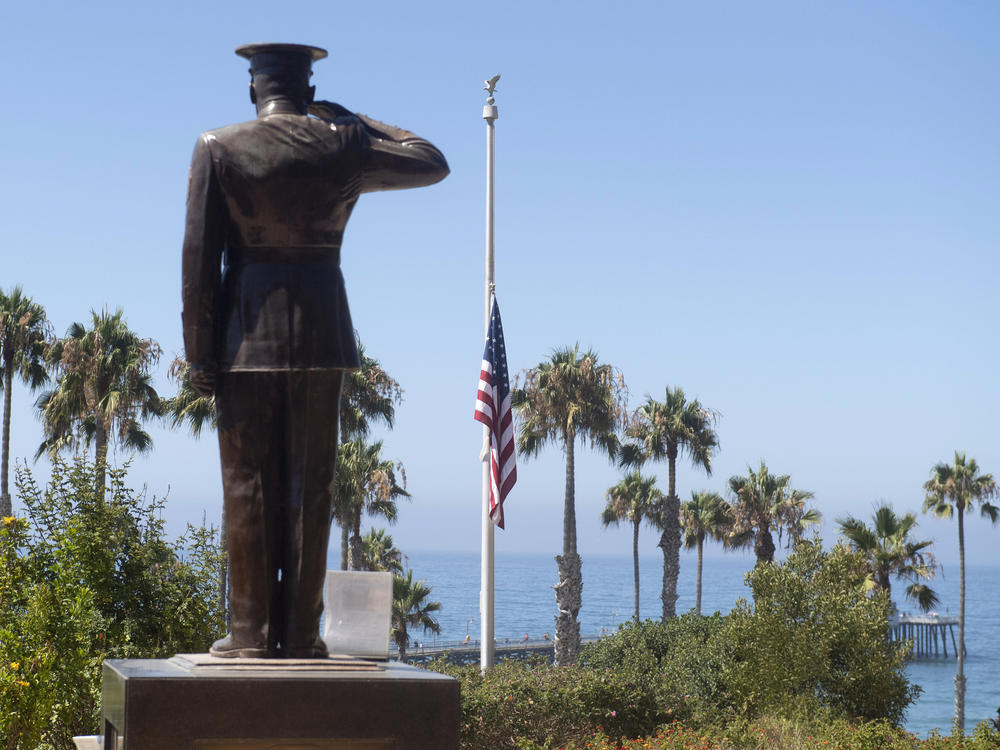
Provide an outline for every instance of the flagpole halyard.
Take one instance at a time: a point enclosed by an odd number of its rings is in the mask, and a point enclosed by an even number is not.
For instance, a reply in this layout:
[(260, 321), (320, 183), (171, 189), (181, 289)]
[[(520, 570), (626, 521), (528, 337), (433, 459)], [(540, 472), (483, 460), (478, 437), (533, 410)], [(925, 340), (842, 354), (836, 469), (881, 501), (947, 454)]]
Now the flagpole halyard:
[[(480, 608), (481, 618), (481, 669), (485, 671), (494, 665), (494, 525), (490, 516), (491, 455), (490, 446), (490, 428), (484, 424), (483, 431), (484, 440), (482, 454), (483, 465), (482, 498), (482, 544)], [(484, 320), (484, 338), (489, 335), (492, 299), (494, 288), (494, 124), (499, 114), (495, 104), (494, 89), (499, 75), (486, 82), (487, 102), (483, 109), (483, 118), (487, 124), (486, 203)]]

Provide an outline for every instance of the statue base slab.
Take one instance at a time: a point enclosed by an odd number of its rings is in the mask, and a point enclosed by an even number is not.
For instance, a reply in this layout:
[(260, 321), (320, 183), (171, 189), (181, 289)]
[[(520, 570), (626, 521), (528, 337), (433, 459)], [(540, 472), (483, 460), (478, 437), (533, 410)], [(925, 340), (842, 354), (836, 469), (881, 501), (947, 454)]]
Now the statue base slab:
[(170, 659), (108, 660), (103, 665), (104, 750), (456, 750), (459, 746), (459, 685), (453, 678), (395, 662), (375, 662), (333, 655), (328, 659), (225, 659), (200, 654), (176, 656)]

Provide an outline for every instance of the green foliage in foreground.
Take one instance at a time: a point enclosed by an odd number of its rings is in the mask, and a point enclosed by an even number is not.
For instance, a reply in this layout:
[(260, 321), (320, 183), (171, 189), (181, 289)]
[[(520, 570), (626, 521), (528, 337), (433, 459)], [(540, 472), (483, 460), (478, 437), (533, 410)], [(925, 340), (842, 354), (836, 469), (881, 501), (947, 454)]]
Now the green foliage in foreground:
[(979, 724), (970, 737), (943, 737), (937, 734), (923, 740), (882, 720), (858, 723), (836, 720), (831, 722), (811, 721), (798, 722), (776, 717), (763, 717), (747, 725), (713, 726), (697, 728), (678, 722), (663, 726), (649, 736), (631, 739), (612, 739), (602, 731), (584, 741), (561, 746), (523, 741), (517, 746), (522, 750), (547, 750), (556, 746), (572, 750), (997, 750), (1000, 746), (1000, 734), (987, 721)]
[[(866, 574), (862, 558), (841, 546), (825, 553), (818, 542), (802, 542), (786, 563), (758, 565), (747, 577), (755, 603), (739, 602), (731, 614), (704, 618), (690, 614), (674, 620), (624, 624), (616, 635), (585, 647), (576, 667), (558, 668), (542, 664), (502, 663), (483, 676), (477, 667), (434, 666), (461, 679), (463, 748), (517, 748), (578, 746), (615, 747), (584, 742), (655, 737), (658, 729), (679, 721), (691, 731), (748, 741), (762, 722), (778, 722), (783, 728), (808, 725), (813, 736), (823, 735), (830, 743), (834, 727), (848, 727), (850, 722), (878, 720), (889, 731), (902, 720), (904, 711), (920, 690), (907, 682), (904, 673), (905, 648), (886, 639), (888, 604), (886, 596), (867, 596), (863, 585)], [(654, 743), (648, 747), (674, 748), (686, 745)], [(758, 747), (754, 744), (721, 744), (717, 747)]]
[(95, 734), (99, 726), (101, 664), (105, 658), (165, 657), (178, 652), (203, 652), (224, 627), (223, 614), (218, 608), (214, 579), (220, 564), (220, 550), (210, 529), (194, 528), (175, 542), (166, 541), (160, 512), (163, 501), (149, 500), (125, 487), (125, 470), (111, 470), (105, 497), (96, 495), (94, 463), (79, 457), (70, 463), (55, 458), (49, 485), (40, 488), (27, 470), (18, 471), (16, 484), (27, 518), (0, 518), (0, 744), (8, 750), (71, 750), (73, 734)]
[(909, 685), (904, 673), (906, 647), (887, 641), (889, 603), (888, 595), (866, 596), (867, 569), (863, 557), (840, 545), (825, 553), (818, 542), (800, 543), (785, 564), (757, 566), (746, 578), (754, 597), (753, 607), (741, 600), (729, 616), (723, 647), (730, 650), (732, 660), (725, 666), (724, 677), (738, 713), (753, 716), (769, 712), (794, 718), (824, 711), (835, 717), (870, 720), (884, 718), (895, 724), (901, 723), (905, 709), (919, 695), (919, 688)]
[(602, 727), (615, 736), (635, 736), (658, 724), (661, 712), (656, 694), (645, 692), (646, 682), (624, 672), (589, 669), (577, 666), (556, 667), (540, 663), (530, 665), (517, 661), (503, 661), (484, 675), (476, 665), (455, 667), (440, 661), (430, 667), (456, 677), (461, 681), (462, 721), (461, 728), (462, 748), (515, 749), (524, 741), (543, 743), (550, 740), (560, 743), (592, 737), (597, 727)]

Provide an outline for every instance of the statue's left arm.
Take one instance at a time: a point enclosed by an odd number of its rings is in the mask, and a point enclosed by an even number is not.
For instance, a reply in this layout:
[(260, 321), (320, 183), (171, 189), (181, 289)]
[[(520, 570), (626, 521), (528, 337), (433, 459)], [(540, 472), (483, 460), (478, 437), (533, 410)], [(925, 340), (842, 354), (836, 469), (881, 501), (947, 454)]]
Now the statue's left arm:
[(430, 142), (404, 129), (386, 124), (362, 114), (352, 113), (336, 103), (322, 101), (310, 105), (310, 113), (325, 119), (358, 118), (370, 142), (365, 159), (361, 184), (361, 192), (410, 188), (430, 185), (440, 181), (449, 174), (450, 170), (443, 154)]

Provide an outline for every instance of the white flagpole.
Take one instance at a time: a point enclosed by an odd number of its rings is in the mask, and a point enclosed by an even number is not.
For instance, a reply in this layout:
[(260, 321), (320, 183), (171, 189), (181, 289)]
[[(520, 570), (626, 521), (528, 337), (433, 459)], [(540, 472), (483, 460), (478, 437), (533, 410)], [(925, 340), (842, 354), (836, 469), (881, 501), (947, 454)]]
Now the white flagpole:
[[(481, 619), (481, 668), (484, 672), (494, 664), (494, 531), (490, 513), (490, 490), (491, 476), (490, 431), (485, 424), (483, 428), (484, 439), (481, 457), (483, 462), (482, 503), (482, 546), (480, 607)], [(483, 109), (483, 116), (487, 126), (486, 207), (485, 250), (486, 254), (485, 269), (484, 337), (488, 335), (490, 321), (491, 303), (494, 286), (494, 124), (499, 114), (493, 97), (495, 85), (500, 75), (488, 81), (485, 89), (488, 93), (487, 103)]]

